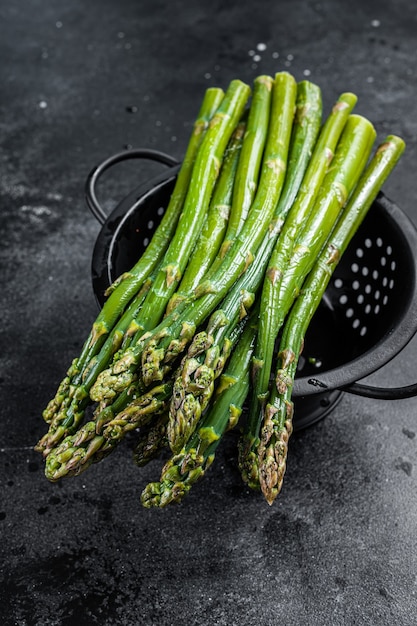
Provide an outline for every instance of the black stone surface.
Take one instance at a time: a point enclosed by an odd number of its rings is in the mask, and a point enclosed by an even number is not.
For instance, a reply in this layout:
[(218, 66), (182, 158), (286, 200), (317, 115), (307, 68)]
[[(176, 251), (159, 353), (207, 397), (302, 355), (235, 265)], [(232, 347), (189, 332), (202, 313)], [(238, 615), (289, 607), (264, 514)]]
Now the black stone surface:
[[(273, 626), (416, 625), (417, 560), (416, 399), (387, 402), (346, 395), (326, 419), (293, 437), (283, 493), (271, 508), (243, 485), (236, 467), (236, 439), (228, 436), (205, 480), (195, 486), (183, 504), (162, 510), (143, 510), (138, 498), (147, 481), (158, 478), (159, 460), (139, 471), (130, 460), (130, 441), (78, 478), (51, 485), (44, 477), (42, 458), (31, 448), (46, 430), (40, 413), (84, 340), (97, 311), (90, 276), (91, 255), (100, 226), (85, 208), (83, 184), (92, 166), (126, 146), (157, 148), (181, 158), (204, 90), (208, 85), (226, 86), (233, 77), (250, 82), (257, 74), (288, 70), (299, 80), (307, 77), (321, 85), (326, 111), (340, 92), (350, 90), (359, 96), (357, 111), (371, 118), (381, 139), (388, 133), (399, 133), (407, 142), (407, 152), (383, 190), (417, 223), (416, 158), (417, 116), (417, 10), (414, 2), (338, 1), (181, 1), (88, 0), (3, 0), (0, 6), (0, 134), (1, 324), (0, 379), (0, 624), (7, 626), (137, 625), (152, 626)], [(126, 164), (102, 183), (101, 198), (108, 211), (137, 183), (160, 171), (160, 166), (145, 163), (140, 167)], [(417, 344), (413, 339), (397, 358), (371, 377), (371, 381), (389, 387), (414, 382)]]

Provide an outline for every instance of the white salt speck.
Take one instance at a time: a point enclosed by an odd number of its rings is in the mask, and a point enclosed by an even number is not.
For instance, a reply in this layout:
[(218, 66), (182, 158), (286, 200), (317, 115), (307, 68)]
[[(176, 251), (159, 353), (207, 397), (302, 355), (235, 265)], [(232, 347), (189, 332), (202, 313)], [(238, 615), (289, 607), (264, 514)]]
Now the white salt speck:
[(132, 45), (131, 43), (126, 43), (125, 45), (124, 43), (124, 48), (127, 49), (131, 49)]
[(374, 81), (374, 77), (370, 76), (368, 77), (367, 77), (366, 81), (369, 83), (373, 83)]
[(119, 39), (123, 39), (125, 37), (125, 33), (121, 31), (120, 30), (117, 34), (117, 36)]
[(387, 64), (389, 64), (391, 62), (391, 58), (389, 57), (385, 57), (384, 59), (384, 63)]
[(371, 21), (371, 26), (375, 28), (378, 28), (379, 27), (381, 23), (380, 20), (376, 19), (375, 19)]
[(143, 98), (143, 101), (149, 101), (150, 98), (149, 95), (145, 95)]
[(253, 50), (249, 50), (248, 53), (249, 56), (253, 56), (255, 55), (255, 51)]
[(267, 47), (265, 43), (258, 43), (256, 47), (258, 51), (265, 51)]
[(255, 62), (259, 62), (261, 60), (261, 56), (259, 55), (254, 55), (253, 60)]
[(41, 54), (41, 58), (43, 59), (47, 59), (49, 56), (48, 50), (44, 49)]
[(38, 103), (39, 108), (44, 109), (46, 109), (48, 105), (46, 101), (43, 100)]
[(272, 58), (276, 59), (279, 58), (279, 53), (275, 51), (275, 52), (272, 53)]
[(216, 64), (214, 67), (215, 72), (216, 71), (219, 71), (220, 69), (220, 65)]
[(211, 77), (211, 73), (207, 72), (204, 74), (205, 79), (210, 79)]
[(159, 120), (158, 119), (155, 123), (156, 126), (160, 127), (162, 124), (163, 123)]
[(258, 66), (257, 63), (252, 63), (251, 68), (253, 69), (257, 69)]
[(294, 55), (292, 54), (288, 54), (287, 56), (287, 60), (290, 61), (294, 60)]
[(304, 76), (309, 76), (311, 75), (311, 71), (309, 69), (305, 69), (303, 72)]
[(171, 139), (172, 142), (176, 142), (177, 141), (177, 137), (176, 136), (172, 136)]
[(286, 67), (290, 67), (291, 66), (291, 62), (290, 60), (286, 60), (284, 63), (284, 64)]
[(27, 213), (35, 217), (40, 217), (44, 215), (51, 215), (51, 210), (46, 206), (42, 205), (38, 206), (22, 205), (20, 208), (22, 212)]
[(63, 24), (63, 22), (61, 21), (57, 21), (55, 25), (57, 29), (58, 27), (58, 29), (61, 28), (62, 28)]

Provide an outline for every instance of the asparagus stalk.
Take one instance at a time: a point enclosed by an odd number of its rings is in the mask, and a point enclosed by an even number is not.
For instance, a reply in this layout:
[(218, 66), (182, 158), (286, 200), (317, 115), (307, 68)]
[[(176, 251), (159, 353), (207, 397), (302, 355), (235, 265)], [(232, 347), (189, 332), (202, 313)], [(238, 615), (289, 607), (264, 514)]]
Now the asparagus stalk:
[(214, 402), (207, 414), (200, 421), (197, 430), (180, 451), (172, 456), (162, 469), (160, 481), (147, 484), (141, 496), (141, 502), (146, 508), (155, 507), (163, 507), (173, 502), (180, 502), (196, 481), (202, 478), (214, 459), (217, 448), (225, 432), (230, 429), (235, 427), (242, 412), (242, 408), (248, 393), (250, 381), (250, 364), (253, 350), (256, 331), (256, 307), (252, 316), (246, 324), (243, 333), (232, 354), (226, 371), (221, 375)]
[(286, 216), (294, 200), (315, 144), (321, 121), (322, 106), (320, 89), (315, 85), (307, 81), (302, 81), (297, 88), (297, 99), (285, 185), (269, 229), (258, 251), (256, 260), (235, 284), (218, 309), (211, 315), (206, 330), (199, 332), (194, 338), (182, 363), (179, 374), (175, 382), (173, 396), (170, 407), (170, 418), (168, 424), (168, 439), (173, 452), (178, 452), (190, 436), (199, 416), (206, 408), (214, 388), (214, 381), (221, 373), (233, 346), (231, 339), (234, 329), (252, 305), (265, 271), (267, 262)]
[[(191, 340), (197, 327), (207, 319), (224, 298), (237, 280), (255, 259), (256, 253), (271, 222), (275, 208), (281, 194), (286, 172), (289, 148), (295, 108), (297, 86), (293, 76), (285, 72), (276, 73), (273, 89), (268, 137), (263, 158), (258, 190), (247, 218), (239, 235), (220, 267), (197, 287), (194, 300), (175, 323), (156, 330), (146, 343), (141, 353), (142, 365), (142, 377), (146, 385), (163, 378), (166, 370), (165, 366), (181, 352)], [(136, 355), (130, 354), (127, 360), (128, 366), (135, 359)]]
[(271, 117), (266, 154), (263, 159), (261, 178), (262, 184), (258, 190), (250, 215), (241, 233), (241, 242), (237, 245), (234, 254), (228, 255), (228, 262), (221, 266), (224, 271), (218, 273), (215, 283), (209, 284), (205, 283), (202, 289), (197, 288), (194, 295), (195, 299), (175, 321), (170, 316), (178, 310), (176, 309), (150, 332), (141, 337), (135, 345), (126, 350), (125, 355), (98, 377), (96, 388), (92, 390), (98, 400), (107, 393), (117, 377), (126, 387), (142, 361), (142, 376), (147, 382), (156, 379), (162, 380), (165, 372), (164, 367), (160, 367), (163, 358), (173, 359), (184, 350), (190, 341), (197, 326), (209, 316), (215, 307), (223, 298), (238, 277), (251, 262), (270, 221), (272, 212), (280, 194), (285, 173), (288, 148), (294, 112), (296, 85), (294, 78), (285, 72), (276, 74), (273, 91), (272, 106), (274, 113)]
[(272, 388), (270, 398), (265, 410), (265, 415), (260, 434), (260, 441), (258, 449), (260, 487), (268, 503), (271, 505), (281, 490), (286, 467), (288, 448), (288, 441), (292, 431), (292, 421), (293, 411), (292, 392), (298, 361), (303, 348), (305, 334), (321, 300), (332, 275), (351, 240), (375, 199), (382, 186), (396, 165), (404, 150), (405, 144), (401, 138), (390, 134), (379, 146), (360, 180), (326, 244), (316, 261), (304, 284), (301, 292), (294, 304), (286, 320), (279, 348), (275, 384)]
[[(220, 163), (232, 133), (242, 115), (250, 90), (246, 84), (238, 80), (233, 80), (230, 85), (216, 112), (212, 118), (197, 151), (180, 217), (181, 227), (176, 228), (162, 262), (162, 268), (158, 271), (151, 287), (143, 303), (136, 323), (144, 330), (157, 324), (173, 291), (190, 253), (194, 242), (193, 238), (200, 229), (218, 173)], [(36, 449), (46, 454), (65, 436), (74, 432), (83, 418), (85, 409), (89, 402), (88, 395), (95, 379), (90, 375), (77, 392), (77, 396), (62, 413), (59, 413), (51, 423), (47, 433), (37, 444)], [(103, 313), (105, 306), (123, 289), (123, 298), (117, 299), (118, 307), (129, 292), (125, 286), (130, 283), (127, 277), (110, 296), (99, 315), (100, 328), (105, 328), (101, 323), (104, 315), (107, 324), (109, 315)], [(106, 335), (110, 329), (106, 326), (106, 331), (100, 335)]]
[(162, 266), (155, 279), (154, 284), (145, 301), (141, 315), (144, 331), (151, 329), (161, 320), (170, 298), (178, 286), (196, 241), (200, 234), (205, 219), (227, 146), (243, 114), (250, 92), (249, 86), (241, 81), (232, 80), (222, 102), (210, 123), (197, 155), (180, 219), (180, 224), (174, 234), (163, 259)]
[(306, 220), (296, 241), (289, 252), (284, 251), (278, 258), (272, 253), (270, 265), (266, 273), (261, 299), (262, 303), (260, 314), (258, 335), (253, 367), (253, 386), (251, 392), (250, 408), (247, 422), (240, 446), (240, 465), (243, 478), (252, 486), (258, 486), (257, 473), (257, 459), (255, 451), (259, 437), (259, 430), (269, 392), (274, 348), (274, 344), (286, 316), (315, 260), (331, 231), (339, 214), (356, 185), (369, 157), (376, 134), (372, 124), (362, 116), (350, 114), (341, 135), (331, 167), (328, 171), (319, 190), (313, 207)]
[(214, 259), (223, 240), (230, 214), (233, 189), (246, 126), (246, 122), (243, 118), (236, 127), (226, 151), (216, 186), (213, 193), (206, 219), (202, 229), (201, 234), (193, 251), (192, 258), (188, 263), (182, 278), (178, 287), (168, 303), (166, 313), (168, 313), (196, 287)]
[(210, 269), (211, 273), (218, 267), (227, 251), (231, 246), (240, 231), (247, 216), (257, 191), (262, 160), (267, 138), (271, 104), (273, 78), (267, 75), (262, 75), (255, 78), (253, 88), (253, 94), (248, 116), (247, 126), (233, 189), (232, 204), (231, 211), (224, 240), (214, 266)]
[(166, 211), (145, 252), (119, 285), (113, 285), (110, 296), (104, 305), (94, 323), (87, 339), (78, 358), (74, 359), (66, 375), (59, 385), (56, 395), (48, 404), (44, 411), (43, 415), (46, 422), (50, 423), (60, 408), (64, 400), (71, 394), (91, 359), (97, 354), (116, 321), (130, 300), (141, 288), (143, 283), (150, 275), (155, 268), (174, 233), (187, 190), (195, 158), (202, 139), (207, 129), (210, 120), (218, 108), (224, 96), (223, 90), (219, 88), (210, 88), (206, 91), (190, 137), (182, 165), (178, 173), (176, 183)]

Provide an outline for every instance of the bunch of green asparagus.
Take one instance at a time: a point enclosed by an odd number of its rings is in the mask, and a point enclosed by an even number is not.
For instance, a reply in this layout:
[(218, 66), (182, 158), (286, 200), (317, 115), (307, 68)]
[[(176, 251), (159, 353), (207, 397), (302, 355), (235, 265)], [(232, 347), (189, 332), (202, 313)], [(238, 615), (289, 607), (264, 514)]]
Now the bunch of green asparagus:
[(293, 417), (292, 389), (305, 334), (336, 265), (406, 146), (401, 138), (390, 134), (375, 148), (376, 132), (370, 120), (353, 112), (357, 99), (353, 93), (341, 93), (324, 120), (321, 89), (310, 81), (297, 82), (287, 71), (256, 77), (252, 86), (233, 79), (226, 90), (211, 87), (205, 92), (168, 206), (152, 239), (137, 263), (110, 286), (105, 302), (80, 353), (71, 364), (56, 393), (42, 414), (49, 427), (35, 448), (44, 455), (46, 477), (52, 481), (79, 474), (109, 455), (130, 431), (138, 438), (133, 458), (138, 467), (168, 452), (159, 480), (146, 485), (140, 500), (145, 507), (162, 506), (181, 500), (212, 463), (223, 436), (230, 429), (239, 428), (238, 461), (242, 478), (249, 487), (260, 490), (270, 505), (282, 489)]

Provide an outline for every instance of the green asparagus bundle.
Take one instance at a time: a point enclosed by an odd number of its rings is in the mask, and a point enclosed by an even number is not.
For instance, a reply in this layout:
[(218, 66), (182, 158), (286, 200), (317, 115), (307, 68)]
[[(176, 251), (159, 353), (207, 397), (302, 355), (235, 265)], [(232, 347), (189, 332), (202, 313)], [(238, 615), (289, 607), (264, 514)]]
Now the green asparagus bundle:
[(300, 291), (303, 282), (331, 231), (340, 213), (353, 190), (367, 162), (375, 137), (375, 131), (372, 125), (367, 119), (351, 113), (348, 118), (337, 146), (335, 155), (319, 189), (311, 211), (299, 229), (298, 235), (291, 246), (282, 248), (278, 239), (276, 250), (272, 253), (270, 263), (266, 273), (262, 293), (258, 336), (253, 365), (253, 382), (251, 393), (249, 417), (240, 447), (240, 465), (244, 479), (252, 486), (256, 486), (258, 480), (257, 457), (255, 449), (258, 443), (260, 422), (262, 422), (265, 405), (269, 395), (274, 345), (289, 310)]
[(334, 230), (315, 262), (290, 313), (287, 318), (279, 345), (275, 383), (271, 391), (260, 432), (260, 439), (257, 452), (259, 468), (259, 480), (261, 489), (268, 503), (272, 504), (281, 489), (286, 466), (288, 443), (292, 430), (293, 405), (291, 395), (298, 362), (304, 342), (304, 338), (311, 320), (323, 296), (330, 279), (349, 243), (376, 197), (382, 185), (398, 161), (406, 146), (401, 138), (390, 135), (380, 144), (367, 168), (364, 172), (351, 198), (337, 222)]
[[(146, 251), (131, 270), (119, 277), (108, 289), (106, 301), (82, 349), (43, 414), (50, 428), (35, 447), (45, 457), (45, 474), (50, 481), (80, 474), (93, 464), (107, 458), (128, 433), (135, 432), (138, 440), (132, 457), (139, 468), (158, 456), (162, 449), (173, 455), (163, 468), (160, 480), (147, 486), (142, 495), (143, 506), (161, 506), (180, 501), (195, 481), (205, 474), (225, 433), (240, 421), (239, 464), (243, 480), (272, 503), (281, 488), (292, 424), (292, 388), (305, 333), (341, 254), (403, 151), (402, 139), (389, 135), (368, 164), (377, 133), (368, 119), (352, 112), (358, 98), (349, 92), (341, 94), (323, 125), (320, 87), (304, 80), (298, 83), (290, 73), (278, 72), (273, 78), (265, 75), (255, 78), (252, 89), (240, 80), (231, 81), (226, 92), (219, 88), (207, 89), (167, 210)], [(245, 420), (239, 416), (246, 405)]]
[(164, 466), (162, 470), (160, 481), (148, 484), (144, 490), (141, 497), (142, 504), (148, 508), (155, 506), (163, 507), (172, 502), (180, 502), (197, 480), (201, 479), (212, 463), (218, 446), (225, 432), (235, 427), (238, 423), (250, 386), (250, 365), (255, 343), (258, 307), (256, 307), (245, 321), (245, 328), (232, 354), (226, 370), (221, 376), (216, 391), (214, 400), (210, 409), (200, 421), (196, 430), (181, 450), (174, 454)]
[[(233, 80), (223, 98), (208, 96), (210, 107), (203, 101), (201, 117), (212, 115), (203, 135), (198, 124), (198, 142), (192, 137), (189, 148), (192, 153), (185, 161), (185, 175), (178, 177), (168, 212), (173, 203), (178, 222), (182, 226), (170, 232), (169, 244), (150, 288), (142, 304), (135, 322), (143, 331), (156, 324), (163, 315), (166, 304), (172, 294), (191, 253), (195, 236), (199, 233), (219, 171), (222, 158), (228, 142), (241, 117), (251, 90), (244, 82)], [(152, 242), (137, 264), (135, 272), (123, 279), (109, 297), (93, 326), (92, 336), (88, 340), (76, 367), (77, 373), (75, 382), (68, 382), (69, 389), (68, 400), (50, 422), (49, 432), (37, 443), (37, 449), (46, 454), (69, 433), (74, 432), (84, 415), (84, 411), (89, 402), (88, 395), (98, 375), (109, 363), (92, 355), (92, 347), (100, 345), (129, 299), (141, 283), (155, 267), (149, 269), (154, 246)], [(93, 366), (87, 366), (87, 372), (79, 375), (80, 364), (93, 358)], [(61, 399), (65, 391), (61, 386), (59, 393)], [(218, 105), (213, 114), (213, 106)], [(142, 266), (142, 275), (138, 270)]]
[[(296, 93), (296, 83), (292, 76), (286, 73), (281, 73), (276, 76), (271, 107), (272, 114), (267, 121), (270, 125), (267, 145), (263, 159), (262, 172), (259, 188), (248, 221), (251, 225), (245, 224), (248, 235), (237, 248), (236, 252), (225, 257), (234, 273), (224, 273), (224, 263), (219, 272), (218, 283), (225, 283), (220, 293), (208, 288), (207, 298), (202, 297), (186, 308), (181, 316), (181, 308), (187, 301), (183, 300), (153, 331), (140, 336), (139, 341), (118, 357), (111, 368), (103, 371), (96, 379), (90, 391), (90, 396), (99, 404), (99, 416), (94, 420), (101, 424), (105, 423), (108, 414), (102, 407), (106, 407), (113, 419), (114, 414), (109, 402), (115, 400), (119, 410), (120, 405), (119, 394), (127, 395), (125, 391), (136, 382), (141, 358), (144, 351), (145, 368), (142, 363), (141, 375), (146, 384), (163, 379), (166, 374), (166, 366), (155, 375), (155, 342), (166, 339), (166, 334), (170, 333), (166, 358), (168, 362), (172, 360), (173, 344), (176, 357), (192, 339), (198, 318), (200, 324), (209, 316), (216, 304), (222, 300), (228, 287), (232, 285), (246, 265), (246, 259), (250, 254), (254, 258), (251, 248), (255, 251), (262, 236), (268, 229), (273, 211), (278, 200), (282, 188), (291, 133)], [(71, 458), (71, 472), (82, 471), (87, 467), (85, 458), (86, 448), (99, 452), (98, 444), (102, 435), (97, 427), (94, 436), (92, 424), (88, 423), (81, 428), (82, 436), (68, 434), (63, 445), (54, 450), (51, 446), (46, 453), (52, 455), (46, 465), (47, 477), (53, 481), (55, 475), (65, 475), (65, 466), (69, 466), (68, 449), (73, 450), (74, 456), (79, 458), (80, 466), (76, 468)], [(76, 453), (76, 442), (82, 442), (82, 450)], [(255, 226), (261, 225), (260, 218), (263, 218), (263, 229), (259, 231)], [(272, 78), (267, 83), (265, 76), (262, 82), (272, 87)], [(99, 417), (104, 412), (105, 419)], [(65, 459), (65, 463), (61, 463), (61, 459)], [(55, 441), (55, 446), (60, 442)]]
[(270, 225), (258, 251), (257, 262), (252, 264), (236, 283), (221, 304), (221, 308), (214, 312), (211, 316), (206, 329), (196, 334), (181, 365), (178, 377), (175, 382), (167, 433), (172, 451), (180, 450), (191, 434), (201, 412), (205, 410), (213, 392), (215, 379), (220, 375), (234, 345), (232, 338), (236, 327), (245, 316), (255, 300), (272, 249), (289, 210), (296, 195), (320, 129), (322, 111), (321, 92), (317, 86), (307, 81), (303, 81), (298, 85), (296, 105), (285, 184)]

